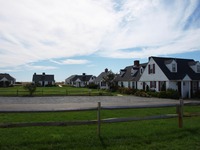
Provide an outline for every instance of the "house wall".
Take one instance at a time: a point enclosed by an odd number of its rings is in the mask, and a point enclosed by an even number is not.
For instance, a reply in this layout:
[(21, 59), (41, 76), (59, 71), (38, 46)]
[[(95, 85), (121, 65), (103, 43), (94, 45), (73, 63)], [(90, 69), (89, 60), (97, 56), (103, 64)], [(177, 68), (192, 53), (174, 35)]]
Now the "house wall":
[(169, 81), (167, 82), (166, 83), (166, 89), (171, 89), (178, 90), (178, 88), (177, 81)]
[[(142, 74), (138, 83), (138, 89), (143, 89), (143, 82), (145, 82), (147, 86), (148, 85), (150, 88), (150, 81), (156, 81), (156, 86), (155, 90), (158, 91), (159, 89), (159, 85), (158, 87), (159, 82), (157, 81), (168, 81), (168, 79), (165, 74), (164, 74), (160, 68), (152, 58), (151, 58), (149, 62), (144, 70), (143, 74)], [(155, 64), (155, 73), (153, 73), (149, 74), (149, 70), (147, 69), (149, 69), (148, 65), (153, 65), (151, 64)]]

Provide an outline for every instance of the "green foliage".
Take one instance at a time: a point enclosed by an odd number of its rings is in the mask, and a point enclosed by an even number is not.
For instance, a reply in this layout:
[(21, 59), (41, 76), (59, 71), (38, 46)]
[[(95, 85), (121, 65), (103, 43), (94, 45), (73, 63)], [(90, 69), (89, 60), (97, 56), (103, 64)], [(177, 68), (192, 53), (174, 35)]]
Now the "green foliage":
[(135, 94), (135, 96), (148, 97), (150, 97), (150, 95), (144, 91), (142, 90), (138, 90)]
[(29, 84), (24, 85), (24, 89), (28, 91), (29, 92), (29, 96), (32, 96), (33, 94), (36, 90), (36, 85), (32, 83), (27, 83)]
[(87, 87), (90, 89), (98, 89), (98, 85), (94, 83), (90, 83)]
[(109, 71), (107, 75), (103, 77), (103, 80), (108, 86), (110, 90), (115, 84), (114, 80), (115, 76), (115, 74), (111, 71)]
[(171, 89), (167, 89), (167, 91), (163, 91), (159, 92), (159, 96), (157, 97), (162, 98), (168, 98), (175, 99), (179, 99), (179, 95), (178, 91)]
[(135, 94), (137, 90), (136, 89), (128, 88), (121, 87), (118, 89), (119, 93), (123, 94), (132, 95), (134, 95)]

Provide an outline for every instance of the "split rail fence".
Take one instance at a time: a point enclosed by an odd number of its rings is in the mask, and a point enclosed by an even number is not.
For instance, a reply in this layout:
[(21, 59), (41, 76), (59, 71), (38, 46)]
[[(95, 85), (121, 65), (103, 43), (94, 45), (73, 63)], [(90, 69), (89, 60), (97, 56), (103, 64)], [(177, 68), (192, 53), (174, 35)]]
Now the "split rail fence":
[[(199, 106), (200, 102), (190, 102), (184, 103), (182, 99), (181, 99), (179, 104), (165, 104), (151, 105), (131, 106), (101, 106), (100, 102), (97, 103), (97, 107), (86, 108), (80, 109), (60, 110), (54, 111), (4, 111), (0, 111), (0, 113), (23, 113), (44, 112), (69, 112), (76, 111), (74, 112), (83, 111), (97, 111), (97, 119), (95, 120), (72, 121), (58, 122), (34, 122), (14, 123), (0, 123), (0, 128), (7, 128), (22, 127), (43, 126), (70, 126), (83, 125), (87, 125), (96, 124), (97, 126), (97, 135), (100, 136), (101, 130), (101, 124), (104, 123), (109, 123), (128, 122), (135, 121), (150, 120), (161, 119), (178, 118), (178, 127), (181, 128), (183, 127), (183, 118), (186, 117), (200, 116), (200, 112), (188, 114), (184, 114), (183, 110), (183, 106)], [(101, 119), (101, 111), (103, 110), (107, 110), (128, 109), (135, 109), (156, 108), (164, 108), (167, 107), (176, 107), (176, 114), (167, 114), (151, 116), (140, 117), (136, 117), (116, 118), (111, 118)]]

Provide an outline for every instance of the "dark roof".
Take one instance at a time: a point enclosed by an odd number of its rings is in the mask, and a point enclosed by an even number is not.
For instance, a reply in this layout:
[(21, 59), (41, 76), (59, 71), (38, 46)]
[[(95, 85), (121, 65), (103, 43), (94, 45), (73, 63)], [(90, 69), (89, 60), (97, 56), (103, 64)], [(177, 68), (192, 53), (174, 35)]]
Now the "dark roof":
[(38, 74), (34, 74), (33, 77), (32, 81), (38, 82), (41, 81), (46, 81), (50, 82), (55, 81), (54, 79), (54, 75), (40, 74), (42, 75)]
[[(140, 66), (133, 66), (135, 65), (124, 67), (126, 68), (120, 70), (124, 73), (122, 74), (118, 74), (116, 78), (115, 77), (115, 81), (138, 81), (141, 75), (139, 72), (141, 72), (138, 70), (142, 67), (145, 68), (147, 64), (148, 63), (144, 63), (142, 64), (138, 65)], [(133, 75), (131, 72), (132, 68), (135, 72)]]
[(89, 81), (92, 76), (93, 78), (93, 75), (74, 75), (71, 79), (71, 81), (77, 81), (75, 80), (80, 79), (82, 81)]
[[(190, 64), (195, 64), (191, 62), (196, 62), (192, 59), (188, 59), (174, 58), (155, 57), (150, 57), (154, 59), (154, 60), (163, 72), (167, 77), (170, 80), (181, 80), (187, 75), (193, 80), (200, 80), (200, 73), (196, 73), (190, 66)], [(170, 62), (171, 60), (175, 60), (177, 64), (177, 72), (172, 72), (167, 68), (166, 63), (166, 62)]]
[(0, 79), (1, 81), (4, 77), (5, 78), (11, 81), (15, 81), (15, 78), (14, 78), (8, 74), (6, 73), (0, 73)]
[(95, 82), (100, 82), (104, 79), (102, 78), (105, 77), (112, 72), (107, 70), (109, 69), (105, 69), (105, 71), (99, 74), (99, 75), (95, 80)]

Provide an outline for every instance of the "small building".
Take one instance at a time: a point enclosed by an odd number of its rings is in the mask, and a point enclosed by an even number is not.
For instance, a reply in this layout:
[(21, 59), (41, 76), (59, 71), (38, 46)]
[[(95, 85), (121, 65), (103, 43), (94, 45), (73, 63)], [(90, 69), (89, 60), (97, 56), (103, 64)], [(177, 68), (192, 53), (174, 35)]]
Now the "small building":
[(139, 89), (143, 89), (145, 90), (147, 86), (152, 90), (159, 91), (157, 92), (161, 91), (162, 87), (165, 89), (172, 89), (177, 90), (182, 98), (191, 98), (195, 92), (199, 91), (200, 87), (200, 62), (196, 61), (192, 59), (172, 58), (162, 57), (155, 57), (151, 56), (153, 57), (149, 57), (149, 61), (146, 68), (145, 69), (139, 80), (140, 82), (139, 86), (140, 85)]
[(91, 75), (87, 75), (84, 73), (81, 75), (73, 75), (69, 77), (65, 80), (65, 84), (71, 85), (77, 87), (86, 87), (88, 85), (92, 83), (94, 83), (94, 81), (96, 78), (95, 76)]
[(98, 77), (96, 78), (95, 83), (95, 84), (99, 85), (99, 88), (102, 89), (109, 89), (109, 87), (107, 83), (106, 83), (104, 79), (108, 74), (113, 73), (110, 71), (108, 71), (107, 67), (104, 72), (100, 73)]
[(38, 74), (34, 73), (33, 76), (32, 81), (33, 83), (38, 85), (39, 83), (39, 86), (50, 86), (55, 85), (54, 75), (49, 75), (44, 73), (42, 74)]
[(125, 68), (120, 70), (120, 75), (119, 73), (115, 79), (115, 82), (116, 80), (118, 86), (121, 87), (136, 89), (138, 89), (137, 84), (138, 86), (138, 81), (144, 70), (147, 64), (148, 63), (142, 63), (141, 65), (139, 60), (135, 60), (133, 64), (133, 65), (125, 67)]
[(16, 81), (17, 80), (8, 74), (6, 73), (0, 73), (0, 87), (4, 87), (13, 86), (11, 85), (15, 84)]

